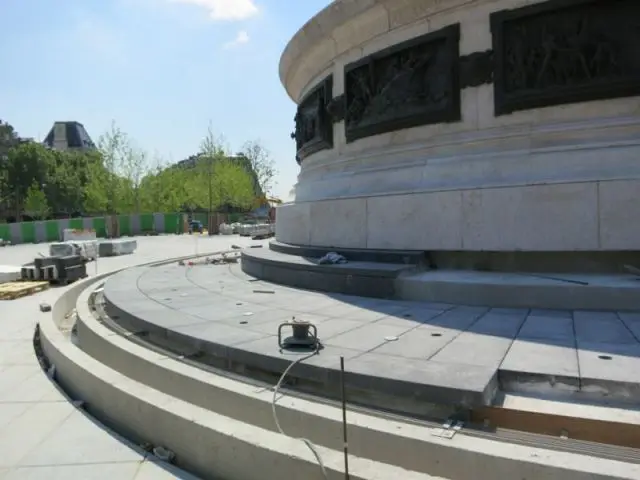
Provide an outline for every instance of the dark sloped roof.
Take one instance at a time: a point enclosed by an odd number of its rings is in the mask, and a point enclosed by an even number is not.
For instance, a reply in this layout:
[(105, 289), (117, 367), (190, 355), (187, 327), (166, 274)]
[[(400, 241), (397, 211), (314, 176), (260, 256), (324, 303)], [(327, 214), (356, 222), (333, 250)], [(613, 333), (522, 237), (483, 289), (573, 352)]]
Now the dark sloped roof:
[(71, 148), (94, 149), (95, 145), (82, 124), (75, 121), (69, 121), (67, 122), (55, 122), (49, 133), (45, 138), (43, 143), (52, 148), (54, 148), (61, 144), (65, 145), (65, 148)]

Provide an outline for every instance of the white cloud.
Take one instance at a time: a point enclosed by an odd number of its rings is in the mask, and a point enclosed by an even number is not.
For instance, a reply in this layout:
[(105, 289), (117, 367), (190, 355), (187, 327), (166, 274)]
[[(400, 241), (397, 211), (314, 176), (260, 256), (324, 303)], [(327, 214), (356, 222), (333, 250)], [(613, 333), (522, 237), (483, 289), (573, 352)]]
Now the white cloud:
[(234, 48), (247, 43), (250, 41), (250, 37), (246, 31), (243, 30), (238, 32), (234, 40), (231, 41), (224, 44), (224, 49), (229, 49)]
[(243, 20), (255, 16), (260, 12), (254, 0), (168, 0), (175, 3), (189, 4), (206, 9), (209, 13), (211, 18), (216, 21), (232, 21)]

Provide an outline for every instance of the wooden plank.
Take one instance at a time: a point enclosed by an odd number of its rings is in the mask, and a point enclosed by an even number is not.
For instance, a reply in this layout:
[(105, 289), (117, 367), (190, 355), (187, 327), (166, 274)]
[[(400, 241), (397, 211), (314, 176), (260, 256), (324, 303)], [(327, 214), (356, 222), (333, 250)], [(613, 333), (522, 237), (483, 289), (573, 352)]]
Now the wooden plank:
[(33, 294), (48, 289), (50, 285), (49, 282), (37, 281), (38, 282), (30, 281), (24, 281), (22, 282), (13, 282), (2, 284), (0, 286), (0, 300), (11, 300)]
[(501, 428), (556, 437), (565, 437), (572, 439), (633, 448), (640, 448), (640, 425), (599, 419), (583, 418), (528, 411), (516, 410), (498, 407), (485, 407), (472, 411), (472, 422), (478, 424), (486, 422), (493, 428)]
[(47, 283), (43, 281), (18, 281), (14, 282), (8, 282), (0, 285), (0, 291), (17, 291), (22, 290), (26, 288), (37, 287)]

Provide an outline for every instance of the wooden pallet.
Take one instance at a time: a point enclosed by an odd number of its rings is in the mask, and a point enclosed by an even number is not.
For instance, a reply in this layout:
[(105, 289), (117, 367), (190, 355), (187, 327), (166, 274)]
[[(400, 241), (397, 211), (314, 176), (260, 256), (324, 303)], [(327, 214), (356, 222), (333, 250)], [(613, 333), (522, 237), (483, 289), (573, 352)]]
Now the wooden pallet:
[(11, 300), (34, 294), (41, 291), (48, 289), (50, 285), (48, 281), (20, 281), (16, 282), (11, 282), (0, 284), (0, 300)]

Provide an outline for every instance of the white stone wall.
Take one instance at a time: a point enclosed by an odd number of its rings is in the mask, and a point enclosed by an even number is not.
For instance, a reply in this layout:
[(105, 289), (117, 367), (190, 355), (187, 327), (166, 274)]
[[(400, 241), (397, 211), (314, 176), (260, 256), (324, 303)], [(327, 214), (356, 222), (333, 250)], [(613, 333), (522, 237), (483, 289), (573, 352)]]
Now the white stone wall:
[[(288, 243), (342, 247), (435, 250), (638, 250), (640, 243), (640, 184), (640, 97), (580, 103), (523, 111), (496, 117), (494, 113), (493, 84), (463, 90), (461, 96), (462, 122), (424, 126), (368, 137), (346, 144), (343, 122), (334, 125), (334, 149), (322, 151), (304, 159), (295, 192), (295, 201), (278, 209), (277, 239)], [(334, 96), (343, 93), (343, 66), (386, 47), (457, 22), (461, 24), (460, 55), (491, 49), (489, 13), (538, 2), (527, 0), (341, 0), (331, 4), (296, 35), (283, 54), (280, 71), (287, 90), (296, 102), (329, 73), (334, 75)]]
[(638, 250), (640, 243), (640, 212), (639, 204), (640, 180), (607, 181), (447, 191), (366, 197), (285, 204), (277, 210), (276, 236), (279, 241), (293, 244), (351, 248), (429, 250), (513, 251)]

